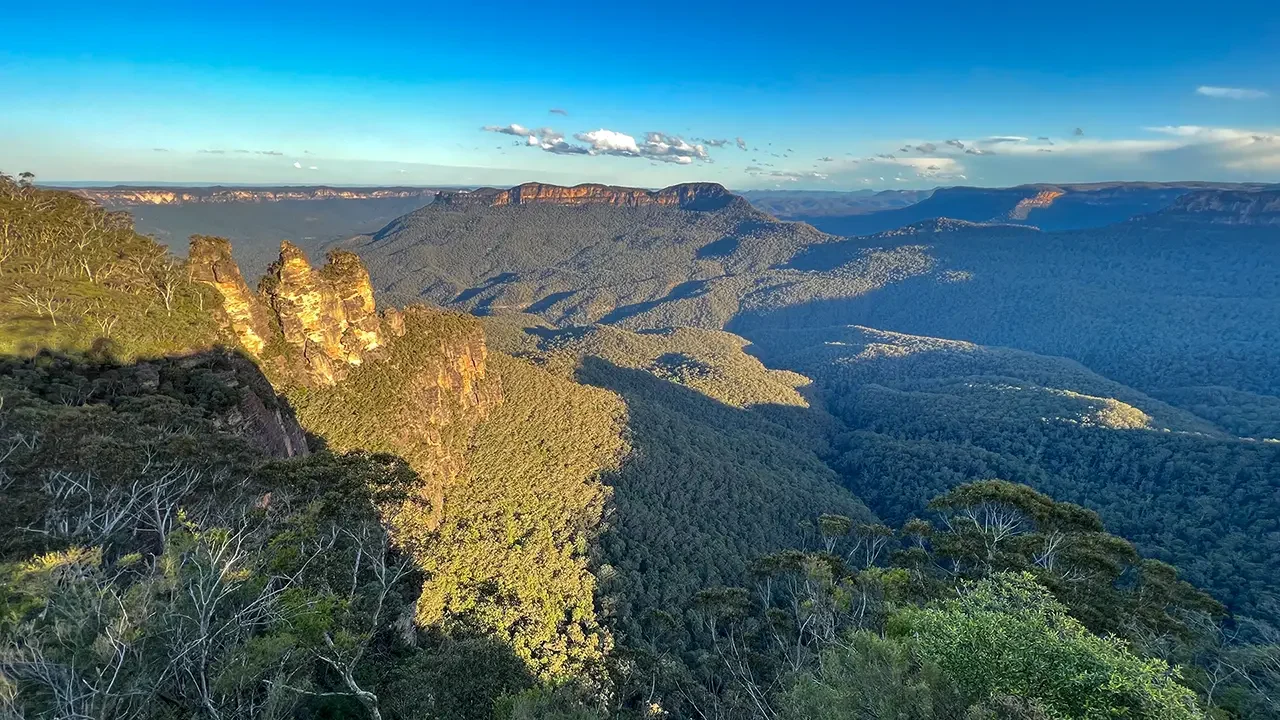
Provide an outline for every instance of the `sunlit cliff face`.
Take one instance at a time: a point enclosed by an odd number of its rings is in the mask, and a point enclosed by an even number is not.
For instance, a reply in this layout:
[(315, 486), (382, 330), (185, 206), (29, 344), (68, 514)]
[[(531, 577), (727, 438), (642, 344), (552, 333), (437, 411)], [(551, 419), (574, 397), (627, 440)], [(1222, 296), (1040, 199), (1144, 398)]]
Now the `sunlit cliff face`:
[(247, 351), (261, 359), (273, 338), (277, 338), (301, 356), (304, 374), (313, 382), (331, 386), (345, 374), (345, 366), (361, 365), (367, 355), (385, 345), (382, 320), (376, 312), (369, 276), (359, 258), (347, 252), (334, 252), (319, 270), (313, 269), (300, 249), (288, 242), (283, 243), (279, 260), (270, 267), (259, 294), (251, 291), (231, 257), (230, 243), (217, 238), (197, 237), (192, 240), (189, 263), (192, 279), (211, 285), (220, 294), (229, 324)]
[(564, 187), (539, 183), (527, 183), (513, 188), (502, 190), (484, 188), (469, 192), (442, 193), (436, 201), (447, 204), (476, 204), (496, 207), (512, 205), (543, 204), (568, 205), (658, 206), (673, 206), (686, 207), (699, 203), (729, 200), (732, 196), (724, 187), (713, 183), (692, 183), (673, 186), (657, 191), (592, 184)]
[(1053, 201), (1065, 194), (1062, 190), (1044, 190), (1031, 197), (1019, 201), (1009, 214), (1008, 219), (1025, 220), (1033, 210), (1046, 208), (1052, 205)]
[(210, 204), (239, 202), (252, 203), (338, 199), (370, 199), (427, 197), (435, 194), (436, 190), (421, 188), (347, 189), (323, 187), (308, 188), (274, 189), (232, 188), (212, 188), (205, 190), (169, 190), (146, 188), (91, 188), (74, 190), (76, 194), (109, 207), (124, 207), (150, 205), (171, 205), (191, 203)]

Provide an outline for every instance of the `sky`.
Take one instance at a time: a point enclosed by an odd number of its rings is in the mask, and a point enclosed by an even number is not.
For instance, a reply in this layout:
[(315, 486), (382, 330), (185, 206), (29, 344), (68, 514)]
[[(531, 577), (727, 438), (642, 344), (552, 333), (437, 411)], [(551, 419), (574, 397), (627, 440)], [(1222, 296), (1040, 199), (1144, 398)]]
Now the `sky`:
[(652, 187), (695, 181), (717, 181), (729, 187), (837, 190), (1124, 180), (1280, 181), (1280, 3), (1242, 0), (1216, 5), (1138, 2), (1010, 3), (711, 3), (668, 4), (460, 2), (395, 4), (346, 2), (92, 3), (64, 0), (8, 6), (0, 20), (0, 172), (36, 172), (38, 181), (233, 184), (460, 185), (599, 182)]

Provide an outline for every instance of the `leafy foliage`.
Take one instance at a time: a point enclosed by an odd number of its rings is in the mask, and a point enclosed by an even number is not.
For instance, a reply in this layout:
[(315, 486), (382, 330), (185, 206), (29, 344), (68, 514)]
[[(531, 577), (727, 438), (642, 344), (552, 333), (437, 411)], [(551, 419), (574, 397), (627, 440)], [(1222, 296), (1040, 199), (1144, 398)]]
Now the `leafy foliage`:
[(37, 188), (27, 179), (18, 181), (0, 174), (0, 352), (30, 354), (39, 350), (86, 351), (96, 346), (126, 359), (205, 349), (219, 339), (214, 305), (206, 290), (187, 280), (185, 269), (159, 244), (135, 233), (129, 216), (108, 211), (68, 193)]
[(3, 497), (16, 512), (0, 546), (4, 579), (0, 605), (0, 673), (11, 687), (10, 711), (33, 716), (158, 717), (181, 715), (284, 717), (315, 701), (360, 704), (376, 717), (379, 702), (369, 664), (389, 645), (413, 646), (392, 628), (394, 619), (411, 607), (417, 592), (381, 521), (381, 514), (408, 501), (418, 477), (394, 456), (316, 454), (303, 459), (270, 463), (250, 438), (227, 427), (226, 416), (241, 407), (232, 377), (265, 383), (251, 363), (217, 354), (203, 360), (161, 361), (135, 366), (47, 355), (6, 361), (4, 377)]
[(898, 523), (921, 511), (930, 498), (960, 483), (991, 477), (1007, 478), (1098, 511), (1107, 524), (1152, 557), (1176, 566), (1237, 612), (1274, 618), (1269, 598), (1275, 553), (1270, 533), (1278, 508), (1271, 499), (1280, 483), (1280, 445), (1232, 437), (1196, 415), (1098, 376), (1073, 362), (1000, 348), (853, 327), (776, 333), (761, 342), (777, 349), (765, 354), (766, 362), (797, 366), (814, 378), (818, 394), (831, 399), (827, 407), (848, 427), (829, 460), (855, 492), (886, 520)]
[(920, 661), (934, 665), (953, 682), (966, 702), (977, 703), (997, 695), (1025, 698), (1048, 715), (1086, 719), (1117, 718), (1202, 718), (1193, 693), (1177, 683), (1177, 678), (1162, 661), (1140, 659), (1115, 639), (1091, 635), (1049, 593), (1028, 576), (998, 575), (964, 588), (958, 598), (920, 609), (905, 609), (890, 619), (891, 632), (910, 636)]

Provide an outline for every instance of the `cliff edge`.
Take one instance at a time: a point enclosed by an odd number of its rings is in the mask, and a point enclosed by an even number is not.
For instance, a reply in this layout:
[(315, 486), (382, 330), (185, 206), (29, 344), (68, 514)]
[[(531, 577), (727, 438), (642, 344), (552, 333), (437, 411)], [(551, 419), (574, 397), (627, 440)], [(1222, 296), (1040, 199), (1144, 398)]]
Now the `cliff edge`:
[(686, 183), (655, 190), (592, 184), (584, 184), (568, 187), (533, 182), (506, 189), (482, 188), (471, 191), (441, 192), (436, 196), (435, 204), (467, 207), (474, 205), (494, 207), (540, 204), (563, 205), (604, 205), (629, 207), (664, 206), (695, 210), (714, 210), (725, 206), (737, 198), (721, 185), (714, 183)]

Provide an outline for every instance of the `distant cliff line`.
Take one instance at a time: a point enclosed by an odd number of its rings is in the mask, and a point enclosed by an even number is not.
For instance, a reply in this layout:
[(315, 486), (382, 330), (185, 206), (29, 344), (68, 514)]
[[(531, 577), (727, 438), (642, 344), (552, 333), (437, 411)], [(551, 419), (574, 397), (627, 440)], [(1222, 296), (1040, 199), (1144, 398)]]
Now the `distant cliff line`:
[(565, 205), (601, 205), (631, 207), (652, 206), (670, 206), (688, 209), (718, 209), (727, 205), (737, 197), (720, 184), (705, 182), (683, 183), (656, 190), (590, 183), (568, 186), (531, 182), (505, 189), (487, 188), (439, 193), (434, 202), (438, 205), (481, 206), (495, 207), (540, 204)]
[(378, 187), (352, 188), (322, 186), (294, 187), (173, 187), (114, 186), (97, 188), (76, 188), (70, 192), (108, 207), (120, 207), (158, 205), (238, 203), (264, 203), (286, 201), (308, 201), (341, 199), (354, 200), (421, 197), (433, 199), (442, 189), (438, 187)]

